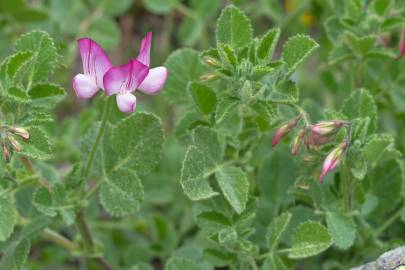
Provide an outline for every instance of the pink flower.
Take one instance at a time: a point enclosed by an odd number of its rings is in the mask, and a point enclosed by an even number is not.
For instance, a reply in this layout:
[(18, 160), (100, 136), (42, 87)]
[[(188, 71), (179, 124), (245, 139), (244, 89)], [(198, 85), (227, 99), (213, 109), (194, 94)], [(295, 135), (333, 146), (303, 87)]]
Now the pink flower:
[(104, 51), (102, 47), (94, 41), (88, 38), (82, 38), (78, 40), (78, 45), (83, 65), (83, 70), (84, 74), (80, 74), (76, 75), (73, 79), (73, 88), (75, 91), (77, 96), (82, 99), (87, 99), (93, 97), (98, 91), (100, 89), (104, 90), (103, 79), (105, 74), (112, 66), (111, 62), (107, 55)]
[(272, 147), (273, 147), (280, 142), (279, 141), (289, 133), (297, 124), (301, 118), (301, 115), (298, 116), (285, 123), (280, 127), (276, 130), (272, 137)]
[(113, 67), (108, 70), (104, 76), (103, 83), (105, 87), (106, 94), (110, 96), (115, 94), (118, 107), (122, 112), (129, 113), (134, 111), (136, 107), (136, 97), (132, 93), (137, 89), (147, 94), (157, 94), (162, 88), (167, 79), (168, 73), (167, 68), (162, 66), (150, 69), (149, 67), (150, 63), (150, 51), (152, 34), (148, 33), (142, 42), (139, 55), (138, 55), (137, 59), (131, 59), (127, 64), (116, 67)]
[(344, 141), (337, 147), (330, 152), (325, 159), (323, 163), (322, 174), (321, 172), (320, 179), (321, 183), (322, 183), (327, 173), (333, 171), (339, 164), (348, 145), (348, 141)]

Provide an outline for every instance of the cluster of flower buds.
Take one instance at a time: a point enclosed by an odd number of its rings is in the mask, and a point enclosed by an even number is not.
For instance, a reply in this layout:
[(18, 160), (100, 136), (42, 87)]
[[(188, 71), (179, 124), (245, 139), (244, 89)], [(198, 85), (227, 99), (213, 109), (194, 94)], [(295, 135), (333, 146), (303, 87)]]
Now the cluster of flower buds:
[[(293, 139), (291, 145), (291, 154), (296, 155), (299, 151), (300, 147), (304, 143), (307, 149), (312, 150), (317, 150), (322, 146), (331, 142), (336, 138), (336, 136), (342, 128), (347, 128), (350, 126), (350, 122), (342, 120), (333, 120), (329, 121), (322, 121), (312, 125), (308, 124), (299, 130)], [(321, 183), (326, 175), (330, 171), (334, 170), (341, 160), (349, 144), (349, 140), (345, 139), (339, 146), (329, 153), (324, 162), (323, 169), (320, 177)], [(272, 146), (274, 147), (284, 137), (296, 127), (303, 115), (301, 113), (300, 115), (284, 123), (277, 129), (272, 138)]]
[(25, 129), (20, 127), (7, 126), (3, 126), (2, 128), (5, 132), (1, 134), (1, 139), (0, 144), (3, 154), (3, 156), (4, 160), (9, 161), (11, 156), (10, 152), (11, 148), (13, 151), (20, 152), (22, 151), (22, 146), (20, 143), (14, 136), (18, 136), (22, 138), (23, 139), (28, 140), (30, 137), (29, 131)]

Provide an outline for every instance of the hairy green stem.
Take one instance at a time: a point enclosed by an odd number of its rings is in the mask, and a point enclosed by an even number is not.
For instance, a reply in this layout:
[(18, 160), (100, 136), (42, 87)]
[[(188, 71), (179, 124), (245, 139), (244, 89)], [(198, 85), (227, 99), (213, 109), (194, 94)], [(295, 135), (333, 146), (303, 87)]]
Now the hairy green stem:
[(59, 245), (70, 251), (74, 251), (78, 250), (78, 248), (76, 244), (70, 240), (66, 238), (60, 234), (48, 228), (46, 228), (42, 233), (43, 237), (48, 240), (58, 244)]
[(88, 175), (90, 171), (94, 158), (99, 144), (104, 133), (107, 122), (110, 109), (110, 106), (112, 98), (111, 97), (107, 97), (106, 102), (102, 116), (101, 123), (96, 139), (93, 145), (88, 159), (82, 175), (83, 178), (87, 178)]

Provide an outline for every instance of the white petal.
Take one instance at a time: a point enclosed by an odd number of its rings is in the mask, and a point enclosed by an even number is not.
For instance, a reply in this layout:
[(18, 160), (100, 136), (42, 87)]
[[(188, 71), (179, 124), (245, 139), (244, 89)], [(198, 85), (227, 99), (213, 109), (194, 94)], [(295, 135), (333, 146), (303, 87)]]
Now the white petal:
[(96, 94), (99, 89), (99, 87), (93, 80), (89, 75), (79, 74), (73, 78), (73, 88), (75, 91), (77, 96), (82, 99), (87, 99), (92, 97)]
[(116, 95), (116, 99), (119, 110), (125, 113), (130, 113), (134, 111), (136, 107), (136, 98), (133, 94), (129, 93), (126, 93), (122, 94), (118, 94)]
[(150, 69), (148, 74), (141, 84), (138, 88), (141, 91), (148, 94), (156, 94), (161, 90), (165, 83), (167, 79), (168, 75), (168, 71), (166, 67), (160, 66), (162, 67), (158, 67)]

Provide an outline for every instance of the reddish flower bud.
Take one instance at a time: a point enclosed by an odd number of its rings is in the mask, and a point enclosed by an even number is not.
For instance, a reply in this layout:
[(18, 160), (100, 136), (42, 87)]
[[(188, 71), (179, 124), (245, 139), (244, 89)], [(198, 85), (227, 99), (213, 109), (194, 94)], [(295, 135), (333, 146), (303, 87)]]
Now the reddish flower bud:
[(335, 139), (335, 137), (339, 130), (343, 127), (349, 125), (349, 122), (341, 120), (336, 120), (332, 121), (326, 121), (320, 122), (311, 126), (311, 131), (307, 134), (305, 142), (307, 146), (307, 147), (316, 146), (321, 146), (330, 142)]
[(15, 134), (25, 139), (29, 139), (30, 135), (28, 131), (26, 129), (18, 127), (10, 127), (10, 130)]
[(13, 137), (12, 136), (8, 136), (8, 139), (10, 143), (16, 152), (21, 152), (22, 148), (21, 144)]
[(322, 183), (327, 173), (333, 171), (339, 164), (342, 159), (344, 153), (347, 148), (348, 144), (346, 140), (343, 142), (337, 147), (330, 152), (325, 159), (323, 163), (323, 167), (320, 177), (321, 184)]
[(293, 119), (285, 123), (280, 127), (279, 127), (273, 135), (272, 140), (272, 144), (273, 148), (276, 144), (278, 144), (280, 140), (288, 134), (297, 124), (300, 119), (301, 119), (301, 114)]
[(200, 81), (204, 82), (207, 81), (211, 80), (216, 79), (219, 75), (215, 73), (205, 73), (207, 74), (202, 74), (204, 75), (200, 76)]
[(401, 59), (405, 54), (405, 31), (403, 34), (402, 32), (399, 48), (400, 53), (399, 56), (395, 59), (397, 60)]
[(1, 143), (2, 147), (3, 157), (5, 161), (6, 159), (7, 163), (10, 159), (10, 153), (8, 147), (3, 143)]
[(291, 153), (292, 155), (296, 155), (298, 152), (303, 140), (305, 133), (305, 129), (301, 129), (298, 133), (294, 138), (291, 144)]

